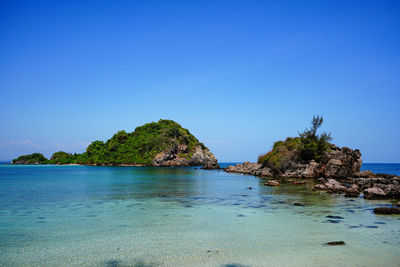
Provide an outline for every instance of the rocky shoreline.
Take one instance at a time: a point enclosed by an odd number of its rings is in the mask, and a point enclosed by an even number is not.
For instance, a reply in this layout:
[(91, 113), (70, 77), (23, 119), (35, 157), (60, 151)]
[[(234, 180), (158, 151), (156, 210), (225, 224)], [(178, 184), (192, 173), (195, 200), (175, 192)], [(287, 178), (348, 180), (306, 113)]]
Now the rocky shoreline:
[[(246, 162), (232, 166), (225, 167), (224, 171), (232, 173), (238, 173), (257, 176), (265, 178), (277, 178), (286, 180), (296, 178), (304, 179), (309, 178), (318, 179), (318, 183), (315, 186), (315, 190), (323, 190), (330, 193), (344, 194), (345, 197), (358, 197), (362, 194), (365, 199), (400, 199), (400, 177), (395, 175), (383, 174), (376, 174), (370, 171), (364, 171), (360, 172), (362, 162), (360, 150), (355, 150), (345, 147), (341, 148), (335, 147), (332, 151), (326, 152), (322, 161), (318, 163), (312, 160), (308, 163), (289, 162), (284, 171), (277, 173), (271, 168), (260, 163), (254, 163)], [(270, 179), (264, 184), (267, 186), (279, 186), (279, 181)], [(293, 183), (302, 184), (302, 180), (294, 180)]]

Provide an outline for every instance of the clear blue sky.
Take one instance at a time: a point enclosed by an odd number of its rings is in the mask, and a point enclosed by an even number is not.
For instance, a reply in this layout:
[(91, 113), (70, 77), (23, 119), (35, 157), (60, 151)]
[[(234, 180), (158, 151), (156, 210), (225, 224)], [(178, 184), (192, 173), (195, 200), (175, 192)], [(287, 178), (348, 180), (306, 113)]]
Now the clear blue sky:
[(83, 152), (89, 141), (106, 140), (119, 130), (133, 131), (136, 126), (163, 118), (175, 120), (188, 129), (211, 149), (220, 161), (255, 161), (258, 155), (268, 151), (276, 140), (295, 135), (308, 126), (313, 115), (320, 114), (325, 118), (324, 130), (331, 131), (337, 145), (361, 149), (364, 162), (400, 162), (400, 1), (97, 1), (2, 1), (0, 5), (0, 160), (9, 160), (23, 153), (41, 152), (49, 157), (54, 151)]

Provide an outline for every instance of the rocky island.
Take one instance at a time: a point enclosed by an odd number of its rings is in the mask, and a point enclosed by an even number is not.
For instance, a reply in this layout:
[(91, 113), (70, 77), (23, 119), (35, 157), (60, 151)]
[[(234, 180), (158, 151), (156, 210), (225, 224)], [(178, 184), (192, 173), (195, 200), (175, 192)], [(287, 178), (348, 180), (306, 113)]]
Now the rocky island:
[[(312, 121), (312, 127), (306, 130), (297, 137), (292, 138), (290, 137), (283, 141), (279, 141), (275, 143), (271, 151), (259, 157), (257, 163), (253, 163), (247, 162), (224, 168), (226, 172), (240, 173), (258, 176), (265, 178), (278, 178), (298, 184), (304, 183), (303, 178), (313, 178), (318, 179), (319, 183), (315, 185), (315, 190), (324, 190), (330, 193), (338, 193), (345, 194), (346, 197), (358, 197), (362, 192), (366, 199), (400, 199), (400, 179), (398, 176), (386, 174), (376, 174), (370, 171), (366, 171), (360, 172), (362, 162), (361, 158), (361, 154), (359, 150), (353, 150), (347, 147), (340, 148), (329, 142), (332, 140), (331, 135), (327, 133), (317, 134), (317, 130), (322, 124), (323, 118), (319, 116), (315, 116)], [(270, 186), (279, 186), (279, 181), (270, 179), (264, 184)]]
[(54, 153), (49, 160), (39, 153), (21, 156), (13, 160), (11, 164), (75, 164), (105, 166), (175, 166), (198, 166), (203, 165), (203, 168), (210, 169), (220, 168), (216, 158), (209, 149), (187, 130), (177, 123), (171, 120), (160, 120), (157, 122), (152, 122), (136, 128), (134, 132), (130, 133), (123, 131), (118, 132), (105, 142), (101, 141), (94, 141), (87, 147), (86, 152), (79, 154), (72, 154), (61, 151)]

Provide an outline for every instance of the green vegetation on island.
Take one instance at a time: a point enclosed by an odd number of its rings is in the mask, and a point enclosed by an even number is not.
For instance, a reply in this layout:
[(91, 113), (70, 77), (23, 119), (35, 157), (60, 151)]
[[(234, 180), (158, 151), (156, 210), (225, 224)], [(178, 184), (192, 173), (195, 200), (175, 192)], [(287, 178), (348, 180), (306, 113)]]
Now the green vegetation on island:
[(299, 137), (289, 137), (284, 141), (279, 141), (275, 142), (271, 151), (258, 157), (258, 163), (269, 167), (276, 172), (283, 172), (288, 166), (294, 162), (308, 163), (312, 160), (319, 162), (326, 151), (329, 151), (333, 145), (329, 142), (333, 139), (330, 134), (325, 132), (319, 135), (317, 133), (318, 128), (320, 128), (323, 122), (323, 116), (314, 116), (312, 122), (311, 128), (303, 131), (305, 132), (299, 133)]
[[(171, 120), (161, 120), (157, 122), (152, 122), (136, 128), (134, 132), (130, 133), (123, 131), (118, 132), (105, 142), (101, 141), (94, 141), (87, 147), (86, 152), (79, 154), (72, 154), (60, 151), (53, 154), (49, 161), (45, 158), (39, 162), (42, 164), (75, 164), (98, 165), (155, 165), (154, 161), (157, 157), (159, 165), (165, 166), (194, 165), (195, 161), (191, 161), (197, 149), (206, 154), (206, 158), (212, 155), (216, 163), (216, 159), (202, 143), (186, 129), (181, 127), (181, 125)], [(166, 158), (160, 154), (167, 153)], [(204, 163), (199, 161), (199, 165)]]
[(24, 155), (23, 155), (13, 160), (12, 161), (13, 164), (46, 164), (48, 161), (48, 159), (44, 157), (44, 155), (40, 153), (32, 153), (34, 154)]

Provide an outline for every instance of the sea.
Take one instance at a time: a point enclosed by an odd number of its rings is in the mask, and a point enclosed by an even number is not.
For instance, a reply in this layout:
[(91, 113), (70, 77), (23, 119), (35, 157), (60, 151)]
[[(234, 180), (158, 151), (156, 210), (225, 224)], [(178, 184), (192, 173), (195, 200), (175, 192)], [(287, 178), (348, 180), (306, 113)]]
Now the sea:
[[(390, 200), (366, 200), (361, 197), (352, 199), (343, 196), (312, 190), (315, 183), (311, 178), (304, 186), (284, 183), (277, 187), (264, 186), (264, 180), (253, 176), (228, 173), (218, 170), (204, 170), (194, 167), (174, 168), (130, 167), (57, 166), (53, 165), (0, 165), (0, 266), (103, 266), (107, 267), (194, 266), (210, 266), (233, 267), (258, 266), (400, 266), (400, 215), (374, 215), (373, 208), (380, 206), (390, 206)], [(400, 164), (363, 164), (362, 169), (382, 173), (400, 174)], [(345, 241), (345, 246), (330, 246), (325, 243), (333, 241)]]

